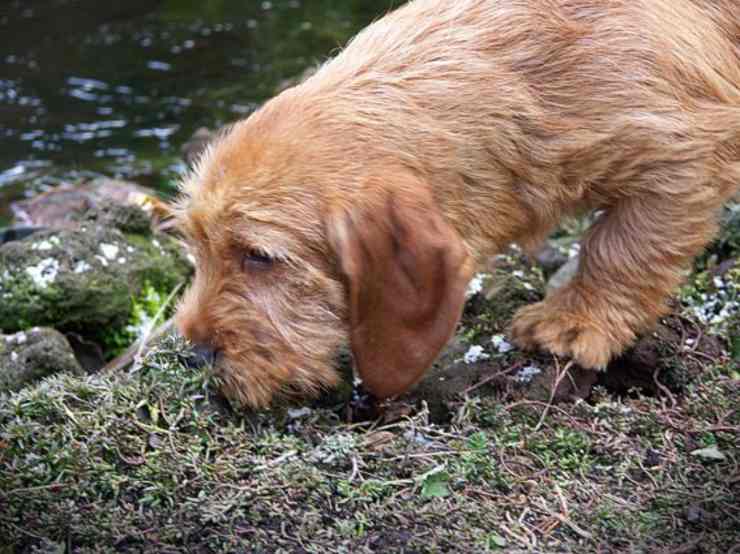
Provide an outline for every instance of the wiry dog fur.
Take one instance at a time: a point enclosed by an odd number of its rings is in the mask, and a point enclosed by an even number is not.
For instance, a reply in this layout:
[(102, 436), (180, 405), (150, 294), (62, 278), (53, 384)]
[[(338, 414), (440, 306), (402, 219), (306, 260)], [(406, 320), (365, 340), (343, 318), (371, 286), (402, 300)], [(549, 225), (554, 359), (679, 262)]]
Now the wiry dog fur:
[(583, 241), (580, 268), (574, 280), (539, 303), (520, 310), (512, 325), (513, 338), (523, 347), (544, 348), (591, 368), (602, 368), (656, 321), (690, 261), (714, 235), (718, 210), (740, 184), (740, 11), (733, 0), (415, 0), (371, 25), (307, 81), (282, 93), (211, 146), (184, 185), (177, 218), (197, 257), (197, 274), (179, 309), (178, 325), (187, 338), (219, 351), (216, 366), (228, 393), (252, 406), (265, 406), (277, 392), (313, 392), (337, 381), (332, 359), (340, 345), (351, 344), (361, 375), (381, 397), (401, 392), (417, 381), (454, 330), (467, 282), (475, 267), (513, 242), (534, 248), (566, 214), (598, 209), (602, 213)]

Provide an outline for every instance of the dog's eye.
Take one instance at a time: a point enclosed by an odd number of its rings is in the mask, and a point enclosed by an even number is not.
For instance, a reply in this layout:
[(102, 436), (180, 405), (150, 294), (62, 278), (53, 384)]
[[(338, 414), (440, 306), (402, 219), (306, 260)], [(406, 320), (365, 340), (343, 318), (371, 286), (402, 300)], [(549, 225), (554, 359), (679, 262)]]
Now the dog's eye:
[(252, 250), (250, 249), (244, 253), (242, 261), (242, 269), (245, 270), (249, 268), (266, 269), (272, 266), (274, 262), (273, 258), (272, 258), (263, 252), (256, 250)]

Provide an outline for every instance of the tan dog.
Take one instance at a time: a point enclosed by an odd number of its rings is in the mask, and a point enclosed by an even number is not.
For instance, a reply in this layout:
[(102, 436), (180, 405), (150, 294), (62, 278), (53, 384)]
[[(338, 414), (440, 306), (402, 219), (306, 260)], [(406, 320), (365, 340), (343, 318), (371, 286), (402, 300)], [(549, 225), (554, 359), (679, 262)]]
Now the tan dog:
[(520, 310), (513, 323), (513, 337), (522, 347), (546, 349), (589, 368), (602, 368), (666, 311), (666, 302), (691, 260), (713, 236), (718, 209), (740, 184), (740, 10), (734, 0), (415, 0), (367, 28), (339, 55), (302, 84), (281, 94), (215, 142), (184, 184), (177, 218), (198, 259), (196, 278), (179, 308), (178, 323), (183, 335), (216, 354), (215, 366), (228, 394), (252, 406), (266, 406), (275, 393), (310, 393), (335, 383), (334, 356), (341, 344), (349, 344), (366, 387), (381, 398), (403, 392), (419, 379), (454, 332), (463, 305), (466, 286), (477, 265), (512, 242), (534, 248), (565, 215), (596, 208), (603, 212), (582, 243), (582, 261), (576, 279), (539, 303)]

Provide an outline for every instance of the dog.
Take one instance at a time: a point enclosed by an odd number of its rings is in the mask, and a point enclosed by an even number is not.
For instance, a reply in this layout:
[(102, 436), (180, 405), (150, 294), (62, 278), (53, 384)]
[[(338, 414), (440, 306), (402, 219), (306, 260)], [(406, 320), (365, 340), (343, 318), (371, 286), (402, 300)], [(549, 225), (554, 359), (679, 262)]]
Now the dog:
[(452, 336), (461, 314), (467, 285), (477, 268), (513, 242), (531, 251), (567, 216), (592, 210), (601, 214), (582, 241), (580, 266), (572, 282), (516, 313), (510, 330), (516, 344), (570, 358), (584, 368), (602, 369), (667, 312), (667, 301), (693, 259), (716, 233), (718, 211), (740, 184), (740, 11), (733, 0), (413, 0), (370, 25), (308, 79), (278, 95), (214, 141), (185, 180), (174, 207), (177, 225), (192, 248), (198, 270), (175, 318), (182, 334), (209, 355), (227, 396), (251, 407), (267, 407), (276, 395), (312, 394), (339, 381), (333, 364), (338, 351), (348, 345), (364, 387), (380, 399), (399, 395), (416, 383)]

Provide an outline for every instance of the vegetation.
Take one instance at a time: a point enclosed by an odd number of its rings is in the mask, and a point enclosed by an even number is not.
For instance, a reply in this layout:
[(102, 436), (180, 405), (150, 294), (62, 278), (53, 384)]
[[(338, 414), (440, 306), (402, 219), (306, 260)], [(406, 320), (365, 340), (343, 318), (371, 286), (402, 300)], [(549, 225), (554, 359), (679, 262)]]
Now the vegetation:
[[(606, 380), (574, 401), (553, 404), (553, 388), (570, 378), (578, 382), (579, 373), (553, 357), (527, 355), (491, 342), (514, 308), (541, 294), (542, 274), (523, 265), (516, 251), (500, 260), (498, 297), (511, 302), (485, 301), (484, 290), (471, 297), (456, 344), (412, 395), (384, 407), (377, 421), (351, 424), (345, 422), (346, 388), (316, 400), (254, 414), (226, 404), (209, 375), (189, 367), (184, 344), (172, 336), (165, 339), (136, 372), (82, 377), (62, 374), (0, 398), (0, 530), (8, 545), (3, 552), (598, 552), (737, 552), (740, 548), (740, 358), (735, 350), (738, 310), (733, 308), (721, 322), (697, 317), (697, 308), (719, 298), (725, 307), (736, 298), (740, 274), (736, 249), (710, 260), (711, 249), (680, 295), (675, 314), (649, 340), (655, 371), (637, 378), (617, 367), (621, 388)], [(466, 363), (464, 354), (476, 343), (486, 355)], [(512, 292), (502, 280), (513, 271), (523, 271)], [(522, 377), (522, 369), (531, 366), (542, 370), (528, 385)]]

